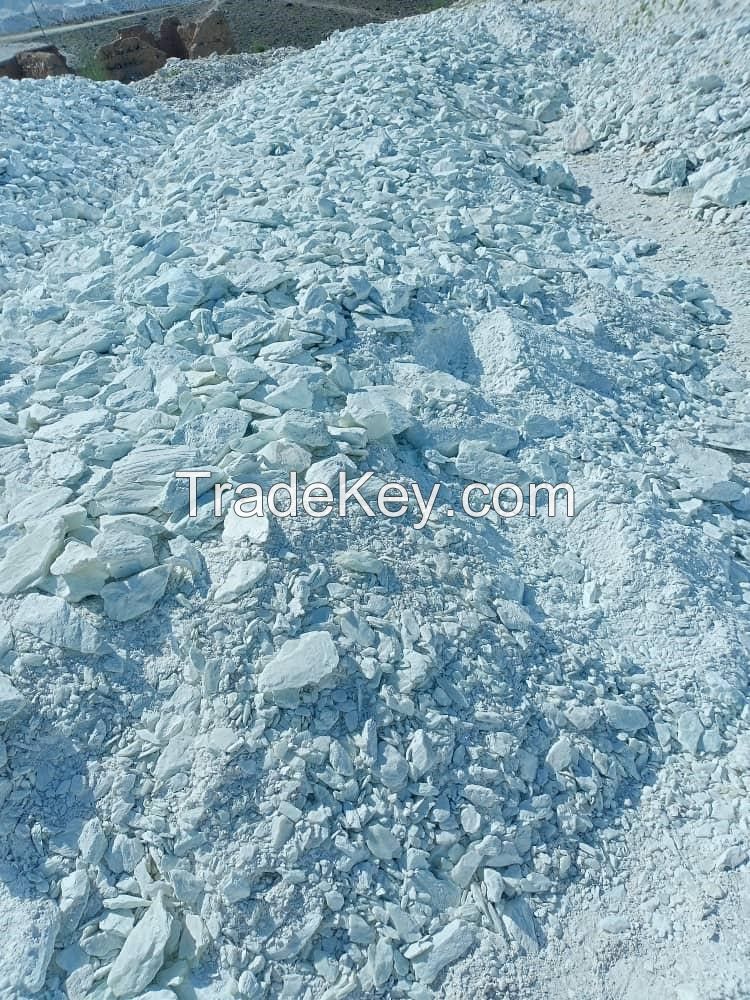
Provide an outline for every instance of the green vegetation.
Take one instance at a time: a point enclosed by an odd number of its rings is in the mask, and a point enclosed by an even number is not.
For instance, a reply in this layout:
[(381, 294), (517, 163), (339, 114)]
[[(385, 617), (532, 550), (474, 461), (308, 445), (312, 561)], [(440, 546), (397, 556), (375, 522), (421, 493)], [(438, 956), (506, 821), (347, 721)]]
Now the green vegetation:
[(109, 79), (104, 68), (95, 56), (92, 56), (77, 70), (78, 74), (91, 80), (99, 82), (105, 81)]

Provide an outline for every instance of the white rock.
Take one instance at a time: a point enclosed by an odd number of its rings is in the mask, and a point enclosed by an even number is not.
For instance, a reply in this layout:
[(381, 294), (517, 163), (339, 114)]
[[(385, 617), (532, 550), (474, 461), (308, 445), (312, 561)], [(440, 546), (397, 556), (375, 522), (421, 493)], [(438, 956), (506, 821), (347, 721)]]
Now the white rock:
[(101, 590), (101, 596), (104, 602), (104, 610), (106, 615), (116, 621), (125, 622), (138, 618), (152, 610), (164, 594), (170, 577), (169, 566), (157, 566), (122, 581), (108, 584)]
[(678, 720), (677, 731), (677, 737), (678, 741), (684, 750), (693, 755), (697, 754), (700, 743), (704, 732), (704, 728), (696, 711), (689, 709), (681, 714)]
[(378, 575), (385, 569), (385, 564), (371, 553), (366, 551), (347, 550), (349, 551), (336, 553), (334, 557), (334, 562), (343, 569), (353, 572), (367, 574)]
[(270, 529), (269, 518), (264, 514), (254, 514), (244, 517), (237, 514), (233, 509), (229, 509), (225, 515), (222, 536), (222, 542), (230, 544), (241, 542), (262, 545), (268, 540)]
[(214, 599), (219, 603), (228, 603), (243, 595), (262, 579), (267, 570), (267, 564), (260, 560), (242, 560), (233, 564), (222, 583), (218, 586), (214, 594)]
[(110, 576), (117, 580), (132, 576), (154, 566), (156, 562), (152, 542), (147, 536), (138, 533), (115, 529), (108, 529), (98, 534), (93, 540), (92, 547), (101, 562), (105, 565)]
[(579, 154), (591, 149), (595, 143), (595, 141), (589, 129), (586, 125), (582, 124), (576, 127), (566, 138), (565, 145), (567, 152), (574, 154)]
[(66, 526), (64, 519), (53, 515), (43, 521), (11, 546), (0, 563), (0, 594), (8, 595), (17, 593), (47, 574), (52, 563), (62, 549)]
[(333, 640), (328, 632), (315, 631), (307, 633), (299, 638), (287, 640), (276, 655), (264, 668), (258, 678), (258, 690), (272, 698), (277, 695), (288, 696), (298, 694), (304, 687), (315, 687), (328, 680), (335, 674), (338, 667), (339, 657)]
[(383, 824), (376, 823), (369, 826), (365, 832), (365, 842), (372, 855), (381, 860), (389, 860), (400, 856), (402, 852), (402, 846), (400, 842)]
[(366, 429), (370, 440), (378, 440), (402, 433), (414, 423), (413, 419), (408, 411), (399, 400), (400, 392), (392, 387), (386, 386), (376, 386), (348, 395), (347, 400), (347, 410), (353, 422)]
[(78, 841), (78, 846), (81, 857), (85, 863), (95, 865), (99, 863), (107, 848), (107, 841), (103, 831), (101, 821), (95, 817), (85, 822)]
[(412, 960), (412, 965), (415, 977), (420, 982), (428, 985), (434, 981), (443, 969), (465, 955), (475, 942), (475, 932), (471, 925), (459, 919), (451, 921), (433, 936), (429, 943), (429, 951), (424, 955)]
[(68, 875), (62, 878), (60, 884), (60, 896), (59, 905), (61, 924), (64, 930), (69, 931), (77, 927), (85, 909), (89, 897), (90, 887), (88, 875), (85, 869), (76, 869)]
[(95, 551), (89, 546), (72, 539), (66, 545), (64, 550), (50, 566), (50, 572), (61, 580), (58, 592), (66, 600), (72, 603), (78, 602), (89, 596), (98, 595), (108, 578), (108, 570)]
[(510, 937), (514, 940), (525, 950), (531, 954), (537, 953), (539, 948), (533, 913), (526, 900), (522, 897), (516, 897), (505, 902), (502, 917), (503, 924)]
[(184, 770), (191, 771), (194, 739), (189, 733), (181, 733), (171, 738), (159, 755), (154, 768), (154, 778), (159, 782), (164, 782), (179, 772)]
[(16, 630), (34, 635), (49, 645), (86, 654), (98, 654), (106, 648), (106, 644), (95, 627), (84, 618), (82, 614), (59, 597), (31, 594), (24, 598), (14, 616), (13, 623)]
[(617, 730), (632, 733), (647, 727), (649, 723), (648, 716), (637, 706), (626, 705), (615, 701), (609, 700), (604, 702), (603, 707), (605, 716), (610, 725)]
[(698, 197), (714, 204), (728, 208), (732, 208), (750, 201), (750, 172), (741, 173), (735, 166), (710, 177), (706, 183), (698, 189)]
[(567, 736), (562, 736), (551, 746), (546, 757), (545, 762), (554, 772), (559, 773), (566, 770), (574, 763), (577, 758), (577, 753)]
[(121, 998), (132, 997), (145, 990), (153, 980), (164, 962), (164, 951), (170, 936), (173, 918), (166, 909), (162, 895), (158, 894), (144, 915), (129, 934), (122, 949), (112, 965), (107, 978), (107, 985), (115, 997)]
[(748, 858), (748, 851), (742, 847), (736, 845), (728, 848), (717, 858), (714, 864), (714, 868), (718, 870), (729, 870), (737, 868), (744, 864)]

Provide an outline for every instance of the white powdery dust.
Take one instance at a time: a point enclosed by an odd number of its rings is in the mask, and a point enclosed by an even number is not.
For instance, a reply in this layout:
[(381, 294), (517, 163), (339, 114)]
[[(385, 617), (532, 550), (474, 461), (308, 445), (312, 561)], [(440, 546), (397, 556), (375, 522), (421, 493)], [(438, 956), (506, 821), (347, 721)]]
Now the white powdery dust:
[[(3, 247), (0, 560), (0, 797), (0, 925), (13, 928), (21, 961), (0, 963), (0, 995), (83, 1000), (396, 997), (543, 995), (565, 965), (586, 960), (625, 983), (625, 957), (639, 965), (664, 942), (708, 956), (692, 903), (734, 899), (747, 865), (749, 743), (747, 707), (749, 381), (720, 361), (714, 326), (726, 317), (709, 293), (650, 270), (637, 241), (620, 242), (593, 217), (548, 127), (565, 113), (576, 67), (588, 59), (563, 22), (535, 7), (494, 4), (345, 33), (238, 86), (194, 125), (125, 88), (52, 81), (35, 86), (40, 141), (25, 132), (26, 85), (2, 84), (0, 101), (22, 123), (3, 159)], [(577, 516), (478, 520), (442, 507), (424, 530), (382, 518), (215, 519), (213, 483), (336, 482), (342, 468), (352, 482), (373, 469), (366, 495), (395, 480), (457, 496), (472, 477), (573, 483)], [(209, 469), (195, 519), (176, 470)], [(655, 851), (675, 848), (668, 882), (651, 873)], [(54, 211), (67, 198), (80, 203), (74, 215)]]

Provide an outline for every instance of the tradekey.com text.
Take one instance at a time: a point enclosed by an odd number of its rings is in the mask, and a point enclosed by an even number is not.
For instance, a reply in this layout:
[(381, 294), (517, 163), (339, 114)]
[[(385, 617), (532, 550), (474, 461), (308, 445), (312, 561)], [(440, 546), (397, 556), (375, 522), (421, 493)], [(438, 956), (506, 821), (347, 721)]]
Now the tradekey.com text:
[[(382, 483), (375, 489), (380, 480), (372, 482), (375, 472), (365, 472), (355, 480), (348, 479), (346, 471), (341, 470), (333, 484), (317, 482), (298, 484), (297, 472), (292, 471), (286, 481), (277, 482), (268, 487), (253, 483), (216, 483), (212, 486), (204, 482), (215, 476), (210, 470), (176, 470), (175, 478), (188, 480), (189, 517), (198, 517), (198, 498), (213, 488), (213, 514), (219, 519), (230, 509), (240, 518), (271, 515), (280, 519), (304, 515), (319, 519), (333, 516), (346, 517), (354, 510), (368, 516), (395, 519), (411, 516), (416, 519), (413, 528), (420, 530), (428, 524), (446, 484), (436, 483), (426, 494), (415, 481), (406, 483), (394, 482)], [(568, 518), (575, 516), (575, 496), (572, 484), (530, 483), (523, 486), (508, 482), (493, 486), (475, 482), (467, 485), (460, 493), (459, 511), (472, 518), (483, 518), (493, 514), (504, 520), (523, 515), (556, 517), (559, 499), (561, 512)], [(456, 510), (441, 500), (441, 512), (450, 518), (456, 514)]]

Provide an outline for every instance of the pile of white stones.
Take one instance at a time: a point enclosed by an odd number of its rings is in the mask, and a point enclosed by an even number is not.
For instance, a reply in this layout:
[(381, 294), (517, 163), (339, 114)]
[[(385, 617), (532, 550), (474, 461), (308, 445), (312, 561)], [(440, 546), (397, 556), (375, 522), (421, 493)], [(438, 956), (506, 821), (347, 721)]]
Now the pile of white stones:
[(188, 60), (180, 59), (171, 59), (159, 70), (132, 85), (136, 92), (153, 97), (186, 114), (203, 114), (209, 109), (221, 105), (226, 97), (226, 91), (270, 68), (298, 50), (291, 48), (280, 48), (257, 53), (244, 52), (225, 56), (212, 55), (206, 58)]
[[(544, 132), (569, 100), (561, 68), (580, 61), (563, 24), (526, 8), (492, 5), (344, 33), (232, 91), (222, 105), (176, 135), (177, 117), (119, 87), (53, 82), (37, 87), (37, 117), (51, 128), (74, 112), (108, 125), (65, 147), (30, 143), (4, 157), (14, 173), (0, 196), (28, 220), (6, 249), (0, 333), (6, 378), (0, 392), (0, 468), (2, 475), (0, 677), (0, 921), (14, 945), (0, 960), (1, 990), (67, 1000), (398, 997), (426, 1000), (444, 991), (445, 972), (477, 951), (488, 969), (512, 969), (558, 928), (568, 886), (610, 883), (625, 818), (636, 815), (641, 791), (671, 767), (712, 768), (710, 834), (692, 847), (705, 870), (731, 873), (746, 861), (748, 761), (746, 675), (750, 542), (748, 380), (716, 362), (724, 313), (703, 284), (665, 280), (642, 264), (648, 245), (616, 242), (588, 215), (570, 169), (543, 156)], [(334, 481), (342, 469), (351, 482), (372, 469), (367, 496), (390, 480), (443, 486), (446, 499), (472, 480), (572, 482), (577, 516), (476, 520), (440, 504), (428, 526), (371, 517), (216, 519), (209, 487), (216, 482)], [(80, 201), (74, 226), (57, 229), (39, 171), (48, 171)], [(195, 519), (176, 470), (210, 469)], [(136, 177), (113, 173), (119, 157), (149, 137)], [(0, 102), (17, 110), (27, 96), (20, 84), (3, 85)]]
[(634, 186), (647, 195), (674, 195), (698, 215), (719, 213), (718, 220), (736, 223), (744, 218), (750, 198), (750, 14), (746, 4), (731, 0), (656, 0), (652, 3), (607, 3), (595, 13), (608, 23), (611, 35), (609, 48), (595, 53), (577, 77), (571, 95), (569, 148), (575, 153), (598, 147), (625, 158), (623, 164)]

